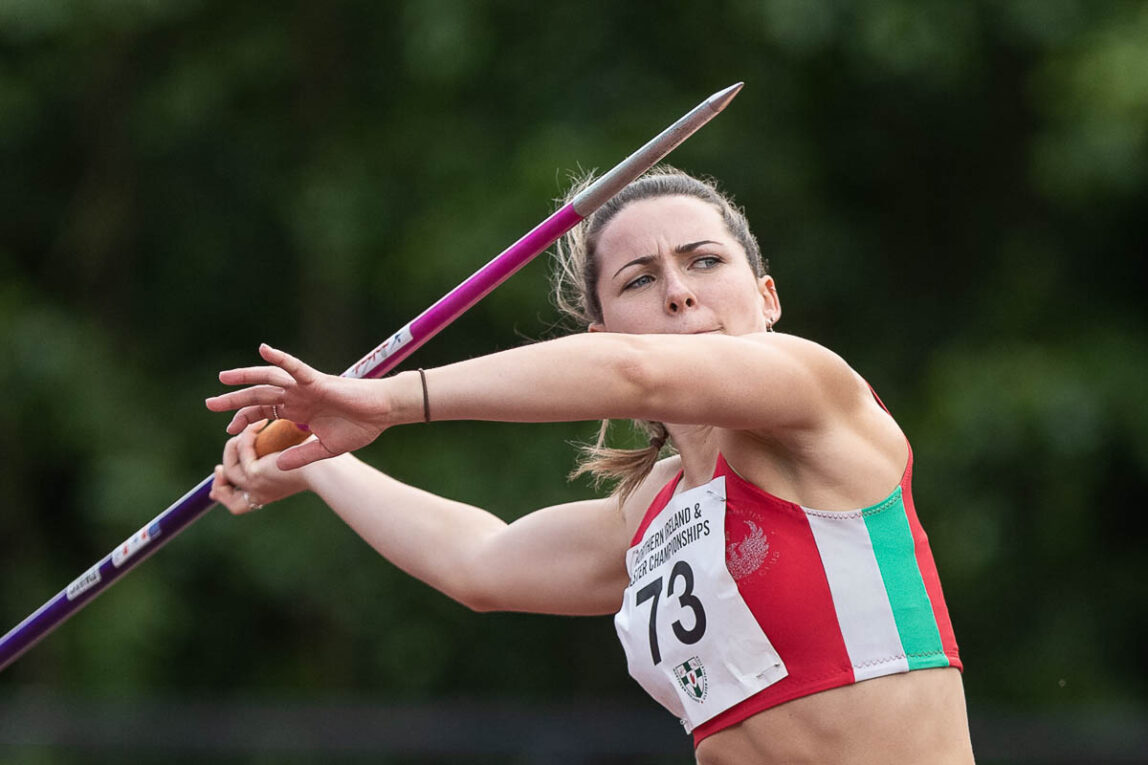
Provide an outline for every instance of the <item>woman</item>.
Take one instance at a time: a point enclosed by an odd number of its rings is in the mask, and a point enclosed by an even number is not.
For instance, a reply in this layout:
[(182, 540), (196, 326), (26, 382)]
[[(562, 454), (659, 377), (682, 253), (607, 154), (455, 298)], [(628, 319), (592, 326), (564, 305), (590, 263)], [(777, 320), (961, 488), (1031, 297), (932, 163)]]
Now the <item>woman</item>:
[[(713, 185), (665, 168), (634, 182), (569, 236), (559, 249), (559, 302), (585, 320), (589, 332), (440, 367), (372, 381), (330, 377), (275, 349), (260, 347), (267, 366), (221, 372), (222, 383), (251, 386), (207, 401), (211, 410), (237, 410), (211, 495), (237, 514), (302, 490), (314, 491), (379, 552), (404, 570), (475, 610), (510, 610), (574, 615), (613, 613), (632, 675), (694, 734), (698, 762), (966, 763), (972, 760), (957, 650), (928, 544), (915, 515), (910, 488), (912, 460), (906, 438), (865, 382), (842, 359), (818, 344), (772, 331), (782, 313), (778, 294), (743, 215)], [(349, 456), (390, 427), (434, 418), (537, 422), (631, 417), (645, 423), (652, 436), (649, 448), (632, 452), (604, 449), (601, 436), (583, 469), (621, 481), (613, 496), (541, 509), (508, 525), (488, 512), (402, 484)], [(256, 459), (253, 444), (259, 423), (277, 416), (308, 423), (314, 438), (279, 455)], [(657, 460), (665, 445), (677, 453)]]

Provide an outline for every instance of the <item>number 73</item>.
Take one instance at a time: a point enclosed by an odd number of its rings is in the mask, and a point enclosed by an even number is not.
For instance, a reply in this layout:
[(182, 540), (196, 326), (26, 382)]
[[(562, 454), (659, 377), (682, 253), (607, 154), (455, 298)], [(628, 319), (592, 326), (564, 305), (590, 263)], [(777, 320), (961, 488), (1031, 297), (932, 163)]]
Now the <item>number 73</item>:
[[(675, 583), (680, 579), (684, 579), (684, 589), (678, 597), (679, 607), (693, 611), (694, 617), (694, 626), (687, 630), (679, 619), (671, 624), (675, 636), (684, 644), (695, 644), (703, 637), (706, 627), (706, 616), (701, 601), (693, 594), (694, 576), (692, 569), (686, 561), (678, 561), (673, 567), (670, 573), (666, 590), (667, 597), (675, 595)], [(636, 595), (636, 607), (649, 600), (653, 601), (650, 609), (649, 628), (649, 637), (651, 656), (654, 665), (661, 663), (661, 655), (657, 631), (657, 613), (659, 601), (662, 593), (663, 578), (659, 577), (641, 588)]]

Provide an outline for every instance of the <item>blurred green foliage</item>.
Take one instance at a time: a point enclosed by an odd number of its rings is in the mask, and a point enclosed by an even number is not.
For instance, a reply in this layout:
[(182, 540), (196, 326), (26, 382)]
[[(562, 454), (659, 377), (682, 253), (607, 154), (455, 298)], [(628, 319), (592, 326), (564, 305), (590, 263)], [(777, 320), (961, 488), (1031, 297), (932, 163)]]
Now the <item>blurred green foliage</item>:
[[(918, 506), (932, 539), (964, 658), (971, 705), (1144, 704), (1148, 698), (1145, 524), (1139, 503), (1148, 487), (1148, 338), (1143, 301), (1148, 159), (1148, 4), (1116, 1), (737, 0), (721, 3), (332, 2), (267, 5), (196, 1), (0, 0), (0, 480), (6, 501), (0, 517), (1, 615), (12, 626), (207, 474), (223, 442), (225, 419), (202, 408), (219, 369), (254, 360), (258, 341), (277, 343), (331, 372), (343, 369), (543, 218), (577, 167), (609, 167), (707, 94), (741, 79), (747, 87), (727, 112), (673, 155), (675, 165), (718, 177), (747, 209), (776, 274), (786, 310), (782, 328), (837, 349), (880, 391), (916, 447)], [(237, 520), (216, 511), (0, 676), (0, 687), (40, 684), (78, 692), (220, 696), (350, 694), (393, 701), (484, 694), (539, 699), (607, 696), (649, 704), (627, 677), (610, 620), (472, 614), (388, 566), (310, 497)], [(364, 456), (400, 478), (513, 518), (534, 507), (586, 496), (588, 487), (563, 482), (574, 460), (568, 441), (591, 438), (594, 424), (539, 426), (439, 423), (389, 433)], [(418, 353), (418, 365), (431, 366), (558, 333), (541, 262), (532, 264)]]

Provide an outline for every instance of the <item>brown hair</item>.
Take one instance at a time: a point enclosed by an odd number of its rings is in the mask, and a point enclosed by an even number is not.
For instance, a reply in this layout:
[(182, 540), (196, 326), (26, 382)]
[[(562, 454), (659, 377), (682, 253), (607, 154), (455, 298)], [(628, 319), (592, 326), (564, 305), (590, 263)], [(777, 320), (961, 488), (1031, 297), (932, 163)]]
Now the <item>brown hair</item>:
[[(554, 258), (553, 295), (557, 308), (584, 328), (602, 321), (603, 315), (597, 288), (599, 269), (596, 252), (599, 237), (606, 226), (620, 211), (632, 202), (668, 196), (689, 196), (712, 205), (719, 213), (730, 235), (741, 245), (754, 272), (759, 278), (767, 274), (767, 265), (742, 209), (709, 178), (697, 178), (667, 164), (653, 169), (628, 185), (565, 235), (558, 243)], [(610, 420), (603, 420), (596, 444), (584, 444), (578, 466), (571, 474), (571, 479), (587, 473), (592, 474), (596, 487), (607, 481), (617, 481), (614, 491), (623, 502), (649, 473), (665, 448), (673, 452), (664, 423), (634, 420), (633, 427), (649, 436), (650, 445), (640, 449), (622, 449), (607, 447), (605, 443)], [(575, 181), (562, 202), (567, 203), (596, 179), (591, 172)]]

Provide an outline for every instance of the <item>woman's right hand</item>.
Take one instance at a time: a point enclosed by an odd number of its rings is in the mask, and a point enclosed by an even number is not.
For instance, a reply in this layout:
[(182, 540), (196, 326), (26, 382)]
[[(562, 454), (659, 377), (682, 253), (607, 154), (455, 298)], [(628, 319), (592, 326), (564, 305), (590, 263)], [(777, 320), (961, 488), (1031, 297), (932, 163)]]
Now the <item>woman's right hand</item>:
[(267, 504), (308, 489), (303, 470), (281, 470), (276, 464), (278, 452), (258, 457), (255, 450), (256, 435), (266, 422), (257, 422), (249, 425), (238, 435), (228, 440), (223, 451), (222, 464), (216, 466), (210, 497), (226, 506), (232, 514), (242, 514), (258, 509)]

